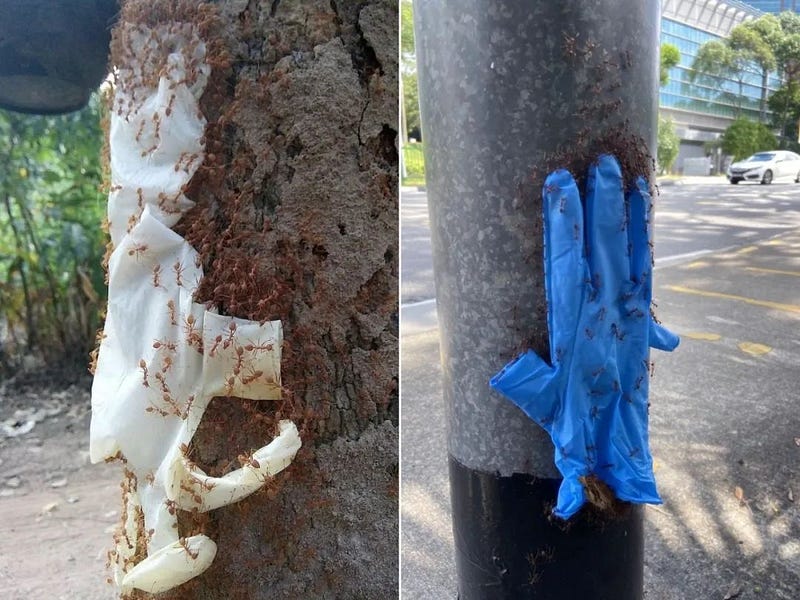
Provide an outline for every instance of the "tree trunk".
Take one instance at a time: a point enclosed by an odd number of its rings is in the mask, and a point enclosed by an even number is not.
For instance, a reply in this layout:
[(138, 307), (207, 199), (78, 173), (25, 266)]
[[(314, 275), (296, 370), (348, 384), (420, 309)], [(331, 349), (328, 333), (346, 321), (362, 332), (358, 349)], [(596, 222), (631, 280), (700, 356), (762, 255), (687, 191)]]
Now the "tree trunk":
[(742, 106), (743, 88), (743, 79), (740, 77), (738, 80), (738, 94), (736, 100), (736, 109), (735, 116), (737, 119), (741, 117)]
[[(212, 70), (199, 107), (206, 119), (205, 160), (185, 192), (197, 204), (175, 228), (200, 254), (205, 274), (194, 300), (218, 308), (220, 313), (258, 321), (281, 319), (285, 338), (281, 367), (283, 398), (279, 402), (214, 398), (193, 440), (195, 462), (210, 474), (222, 475), (239, 456), (263, 445), (279, 419), (293, 419), (304, 443), (294, 462), (259, 493), (200, 518), (184, 512), (179, 519), (182, 536), (201, 530), (216, 541), (219, 551), (207, 572), (158, 598), (388, 598), (397, 596), (398, 435), (397, 340), (397, 0), (271, 0), (230, 0), (209, 5), (173, 0), (131, 0), (124, 7), (120, 24), (142, 24), (149, 28), (165, 23), (192, 22), (198, 26)], [(112, 44), (112, 63), (117, 64), (124, 52)]]
[(793, 82), (789, 80), (786, 87), (785, 100), (780, 120), (781, 124), (780, 135), (779, 133), (780, 140), (779, 142), (780, 148), (786, 148), (787, 144), (786, 142), (787, 138), (787, 130), (790, 121), (789, 116), (789, 107)]
[[(38, 340), (38, 335), (33, 308), (33, 303), (25, 271), (26, 265), (22, 258), (17, 258), (8, 270), (12, 273), (15, 267), (19, 274), (22, 287), (25, 307), (26, 335), (26, 348), (29, 353), (37, 346)], [(8, 193), (3, 193), (3, 200), (4, 204), (17, 248), (24, 248), (24, 244), (22, 240), (15, 222)], [(9, 330), (14, 331), (12, 326)]]
[(768, 76), (769, 73), (767, 69), (762, 69), (762, 83), (761, 87), (760, 110), (760, 123), (766, 123), (767, 94)]

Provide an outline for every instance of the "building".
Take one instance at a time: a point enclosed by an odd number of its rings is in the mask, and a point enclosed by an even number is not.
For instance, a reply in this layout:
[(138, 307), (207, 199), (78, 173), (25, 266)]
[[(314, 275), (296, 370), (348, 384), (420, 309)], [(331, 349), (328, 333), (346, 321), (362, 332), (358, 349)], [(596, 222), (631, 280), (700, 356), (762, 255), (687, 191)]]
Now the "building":
[(755, 8), (764, 12), (777, 13), (789, 10), (797, 12), (800, 11), (800, 0), (747, 0), (747, 3)]
[[(691, 66), (700, 47), (707, 41), (725, 38), (736, 25), (765, 14), (748, 3), (734, 0), (662, 0), (661, 42), (675, 45), (681, 51), (680, 63), (670, 71), (670, 82), (660, 89), (659, 105), (661, 114), (672, 118), (681, 141), (679, 155), (673, 168), (682, 173), (685, 159), (705, 157), (713, 153), (709, 146), (720, 137), (739, 111), (741, 115), (755, 120), (759, 120), (762, 79), (761, 74), (755, 64), (745, 75), (741, 83), (737, 80), (712, 77), (702, 77), (691, 80)], [(774, 73), (767, 80), (768, 95), (780, 86), (780, 81)], [(717, 169), (721, 168), (721, 157), (716, 152), (714, 158)], [(781, 0), (759, 4), (778, 4), (780, 9)], [(791, 4), (793, 0), (783, 0), (783, 4)]]

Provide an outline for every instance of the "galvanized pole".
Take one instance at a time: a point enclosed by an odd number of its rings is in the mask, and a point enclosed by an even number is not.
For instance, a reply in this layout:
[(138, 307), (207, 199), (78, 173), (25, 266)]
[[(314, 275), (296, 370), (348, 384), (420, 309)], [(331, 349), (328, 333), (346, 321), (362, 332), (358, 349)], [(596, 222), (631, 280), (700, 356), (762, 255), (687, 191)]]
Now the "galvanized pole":
[(427, 180), (448, 427), (451, 492), (460, 599), (588, 598), (641, 599), (643, 540), (642, 511), (635, 507), (622, 518), (599, 524), (580, 514), (567, 524), (549, 516), (559, 482), (549, 436), (507, 400), (490, 390), (487, 382), (516, 352), (529, 347), (548, 357), (542, 251), (541, 184), (555, 154), (568, 158), (571, 148), (603, 147), (599, 140), (612, 131), (641, 138), (654, 156), (658, 81), (659, 0), (563, 0), (559, 2), (518, 0), (444, 2), (416, 0), (414, 8), (422, 124), (424, 129)]

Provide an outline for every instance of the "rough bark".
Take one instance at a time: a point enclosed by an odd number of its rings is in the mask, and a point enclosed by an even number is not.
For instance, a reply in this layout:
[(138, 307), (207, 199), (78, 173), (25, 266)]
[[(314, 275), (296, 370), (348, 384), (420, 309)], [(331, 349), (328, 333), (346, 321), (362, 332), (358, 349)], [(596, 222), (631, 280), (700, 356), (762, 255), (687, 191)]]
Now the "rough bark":
[(191, 2), (132, 0), (123, 8), (122, 21), (152, 24), (176, 21), (195, 21), (207, 45), (212, 74), (200, 106), (207, 120), (205, 161), (186, 192), (197, 204), (177, 228), (201, 254), (205, 275), (195, 299), (217, 307), (221, 313), (257, 320), (281, 319), (285, 337), (282, 364), (283, 401), (277, 402), (214, 399), (193, 441), (194, 460), (211, 474), (224, 474), (236, 457), (262, 445), (280, 418), (292, 418), (301, 430), (303, 447), (292, 465), (261, 492), (237, 504), (202, 515), (182, 515), (182, 535), (204, 530), (220, 548), (213, 564), (204, 574), (160, 598), (385, 598), (397, 596), (397, 263), (397, 1), (233, 0), (198, 6)]

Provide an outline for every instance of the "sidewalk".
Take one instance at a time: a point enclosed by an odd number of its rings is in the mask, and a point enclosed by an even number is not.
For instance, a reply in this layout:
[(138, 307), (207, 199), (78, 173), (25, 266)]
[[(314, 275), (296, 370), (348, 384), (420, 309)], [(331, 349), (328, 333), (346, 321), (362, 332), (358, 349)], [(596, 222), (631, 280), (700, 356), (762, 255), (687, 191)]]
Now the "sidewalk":
[(725, 176), (712, 175), (714, 176), (671, 176), (657, 177), (656, 182), (659, 187), (675, 185), (704, 185), (725, 184), (729, 183)]
[[(670, 176), (658, 177), (656, 182), (659, 187), (678, 185), (701, 185), (728, 184), (727, 177), (714, 175), (715, 176)], [(426, 192), (425, 185), (401, 185), (401, 192)]]

